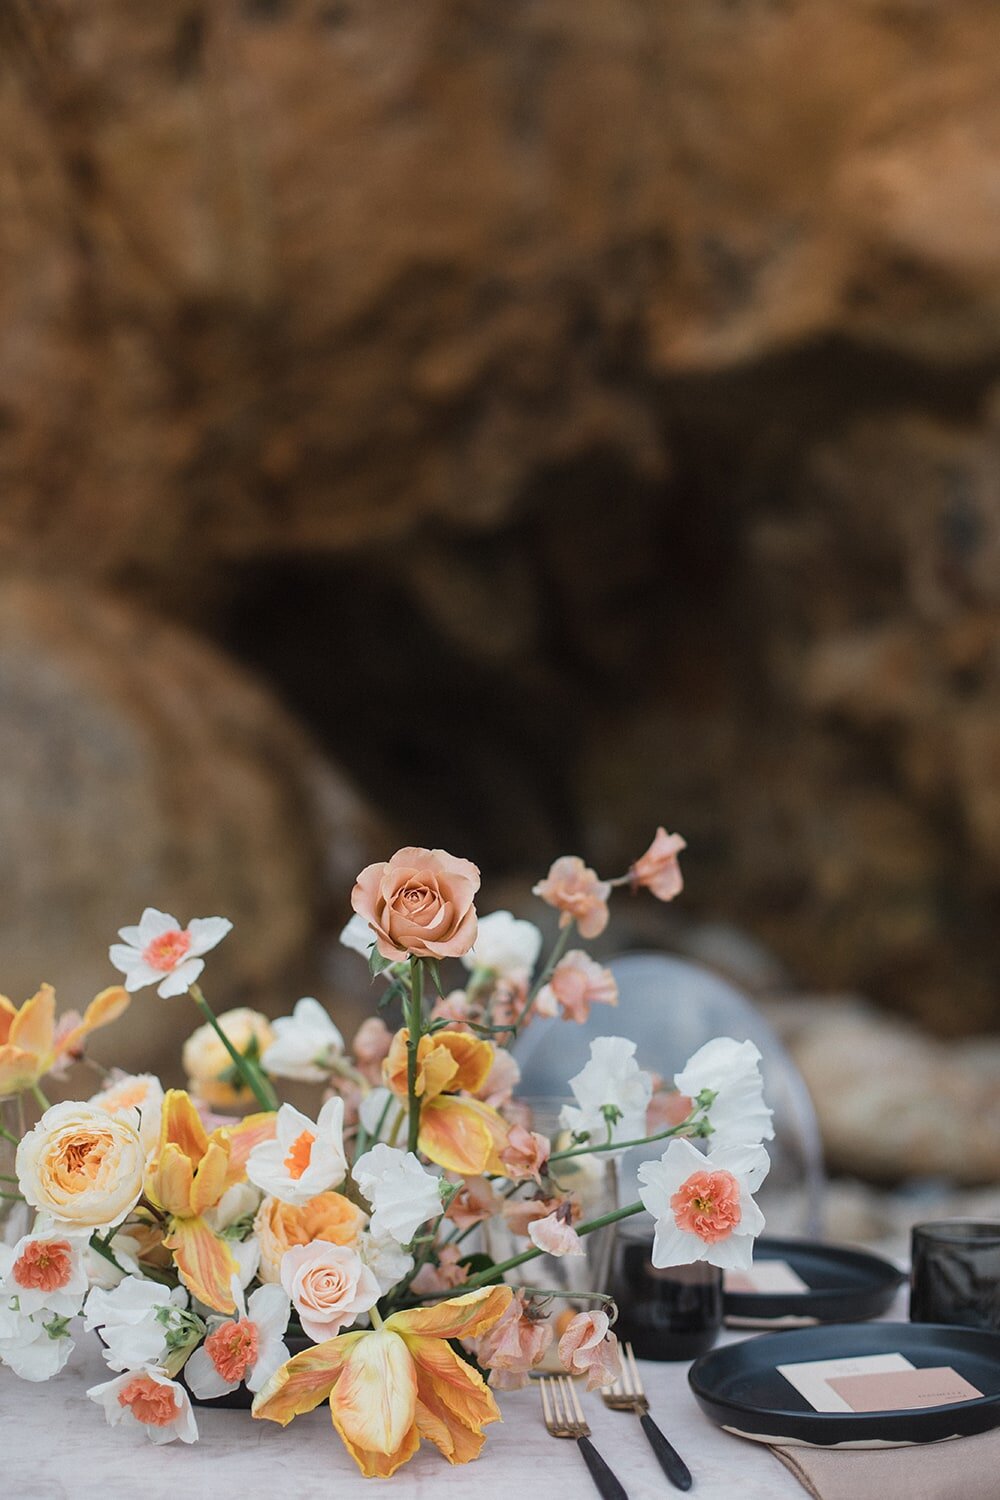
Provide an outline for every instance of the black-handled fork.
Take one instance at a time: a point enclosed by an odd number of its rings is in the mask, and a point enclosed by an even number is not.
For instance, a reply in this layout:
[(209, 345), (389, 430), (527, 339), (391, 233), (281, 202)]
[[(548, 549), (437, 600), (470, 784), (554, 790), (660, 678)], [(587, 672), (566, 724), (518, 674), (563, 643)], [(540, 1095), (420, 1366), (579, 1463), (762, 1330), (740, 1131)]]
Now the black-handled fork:
[(621, 1376), (612, 1386), (602, 1390), (602, 1396), (609, 1409), (632, 1411), (639, 1415), (642, 1428), (663, 1470), (675, 1487), (685, 1491), (692, 1487), (692, 1475), (683, 1460), (648, 1414), (649, 1406), (631, 1344), (626, 1342), (622, 1347)]
[(590, 1437), (590, 1431), (571, 1380), (564, 1376), (542, 1376), (539, 1381), (545, 1425), (551, 1435), (558, 1438), (570, 1438), (575, 1440), (599, 1491), (604, 1500), (629, 1500), (626, 1491), (593, 1444)]

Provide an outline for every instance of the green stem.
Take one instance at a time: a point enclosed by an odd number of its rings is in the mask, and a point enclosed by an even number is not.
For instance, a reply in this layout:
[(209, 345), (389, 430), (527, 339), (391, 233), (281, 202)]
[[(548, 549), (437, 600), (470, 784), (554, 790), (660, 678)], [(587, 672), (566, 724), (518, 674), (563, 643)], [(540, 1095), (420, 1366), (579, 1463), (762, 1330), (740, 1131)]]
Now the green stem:
[(263, 1073), (249, 1059), (242, 1056), (224, 1032), (198, 984), (189, 986), (189, 993), (227, 1050), (237, 1070), (263, 1111), (275, 1111), (279, 1102), (272, 1086)]
[(12, 1193), (0, 1191), (0, 1199), (14, 1201), (26, 1201), (21, 1193)]
[(14, 1175), (0, 1173), (0, 1181), (17, 1184), (20, 1180)]
[(0, 1138), (2, 1138), (11, 1144), (17, 1146), (20, 1142), (18, 1137), (1, 1125), (0, 1126)]
[(50, 1102), (41, 1088), (38, 1083), (33, 1083), (30, 1087), (34, 1098), (44, 1112), (50, 1108)]
[(407, 1080), (409, 1119), (408, 1149), (416, 1154), (419, 1137), (420, 1117), (420, 1100), (416, 1090), (418, 1067), (418, 1051), (423, 1025), (423, 972), (419, 958), (410, 957), (411, 988), (407, 1019), (408, 1034), (407, 1049)]
[[(496, 1264), (472, 1277), (462, 1284), (462, 1294), (493, 1282), (507, 1271), (547, 1253), (535, 1247), (503, 1262)], [(644, 1205), (640, 1202), (615, 1210), (586, 1223), (575, 1227), (578, 1234), (582, 1236), (616, 1222), (635, 1215), (644, 1211)]]
[(585, 1144), (554, 1153), (549, 1156), (548, 1163), (587, 1154), (593, 1154), (615, 1150), (623, 1150), (654, 1143), (661, 1140), (676, 1136), (687, 1129), (701, 1111), (696, 1110), (678, 1125), (652, 1135), (627, 1141), (611, 1141), (593, 1145)]

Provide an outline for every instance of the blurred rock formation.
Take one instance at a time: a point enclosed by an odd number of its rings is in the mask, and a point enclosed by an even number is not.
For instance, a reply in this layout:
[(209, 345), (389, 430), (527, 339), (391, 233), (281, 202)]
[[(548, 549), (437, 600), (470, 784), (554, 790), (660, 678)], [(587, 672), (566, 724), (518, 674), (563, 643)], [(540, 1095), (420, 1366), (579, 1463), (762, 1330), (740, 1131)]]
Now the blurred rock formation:
[[(861, 989), (948, 1030), (995, 1025), (1000, 891), (1000, 192), (1000, 58), (995, 0), (705, 0), (694, 7), (627, 1), (169, 0), (150, 5), (13, 0), (0, 15), (0, 560), (9, 570), (91, 581), (213, 637), (265, 678), (410, 838), (454, 843), (495, 870), (536, 869), (569, 845), (620, 869), (663, 819), (687, 833), (690, 906), (763, 937), (808, 984)], [(230, 787), (228, 749), (208, 800), (220, 799), (197, 889), (237, 898), (262, 921), (244, 962), (260, 976), (308, 934), (317, 843), (290, 772), (267, 791), (254, 761), (246, 807)], [(110, 791), (72, 814), (99, 823), (124, 888), (172, 900), (169, 857), (128, 853), (144, 822)], [(153, 765), (167, 766), (182, 721), (205, 767), (216, 730), (189, 722), (179, 703), (142, 721)], [(71, 700), (98, 742), (127, 728), (102, 727), (103, 664)], [(88, 866), (64, 909), (89, 927), (102, 896)], [(44, 784), (20, 751), (30, 792)]]

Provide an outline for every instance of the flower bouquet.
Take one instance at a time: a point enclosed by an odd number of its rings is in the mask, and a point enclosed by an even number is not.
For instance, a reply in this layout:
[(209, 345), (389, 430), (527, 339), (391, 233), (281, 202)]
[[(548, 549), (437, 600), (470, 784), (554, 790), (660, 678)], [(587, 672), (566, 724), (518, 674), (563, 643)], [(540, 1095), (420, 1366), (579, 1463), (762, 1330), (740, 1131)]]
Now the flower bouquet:
[[(605, 930), (613, 890), (645, 888), (664, 901), (679, 894), (681, 839), (660, 829), (650, 849), (618, 880), (602, 880), (577, 857), (559, 858), (533, 892), (560, 913), (558, 939), (544, 960), (539, 929), (502, 911), (476, 919), (477, 867), (439, 850), (408, 848), (360, 872), (343, 941), (366, 958), (378, 993), (377, 1014), (362, 1023), (350, 1049), (323, 1006), (307, 997), (274, 1023), (247, 1009), (215, 1015), (200, 987), (206, 956), (232, 929), (223, 917), (179, 922), (150, 907), (109, 951), (125, 982), (101, 992), (81, 1018), (56, 1018), (54, 992), (45, 985), (19, 1009), (0, 996), (0, 1095), (34, 1101), (41, 1116), (26, 1132), (2, 1128), (15, 1168), (2, 1179), (3, 1201), (35, 1214), (29, 1231), (0, 1250), (0, 1361), (19, 1377), (42, 1382), (63, 1368), (81, 1326), (100, 1335), (110, 1378), (86, 1392), (113, 1424), (142, 1429), (154, 1443), (197, 1440), (196, 1404), (243, 1397), (255, 1417), (284, 1423), (328, 1400), (335, 1428), (364, 1476), (389, 1477), (427, 1438), (453, 1464), (476, 1458), (498, 1410), (494, 1391), (516, 1387), (547, 1357), (596, 1388), (616, 1377), (615, 1309), (602, 1286), (578, 1295), (557, 1317), (553, 1289), (529, 1284), (533, 1260), (582, 1255), (586, 1236), (645, 1208), (656, 1220), (653, 1262), (658, 1268), (700, 1259), (745, 1269), (763, 1221), (752, 1195), (769, 1167), (762, 1139), (772, 1134), (753, 1045), (720, 1038), (699, 1050), (669, 1087), (640, 1069), (631, 1041), (608, 1035), (595, 1040), (553, 1137), (535, 1130), (514, 1095), (519, 1071), (509, 1047), (537, 1015), (583, 1022), (593, 1004), (616, 1004), (615, 978), (577, 945)], [(147, 986), (194, 1004), (202, 1021), (183, 1049), (189, 1090), (163, 1089), (156, 1076), (108, 1073), (83, 1052), (88, 1034), (122, 1015), (134, 993)], [(663, 1156), (640, 1167), (641, 1200), (588, 1219), (574, 1189), (580, 1163), (654, 1141), (664, 1143)], [(90, 1098), (50, 1104), (42, 1088), (73, 1059), (98, 1072), (101, 1086)], [(498, 1263), (476, 1244), (477, 1227), (501, 1214), (522, 1248)], [(279, 1080), (314, 1095), (301, 1109), (277, 1096)], [(460, 962), (460, 986), (443, 972)]]

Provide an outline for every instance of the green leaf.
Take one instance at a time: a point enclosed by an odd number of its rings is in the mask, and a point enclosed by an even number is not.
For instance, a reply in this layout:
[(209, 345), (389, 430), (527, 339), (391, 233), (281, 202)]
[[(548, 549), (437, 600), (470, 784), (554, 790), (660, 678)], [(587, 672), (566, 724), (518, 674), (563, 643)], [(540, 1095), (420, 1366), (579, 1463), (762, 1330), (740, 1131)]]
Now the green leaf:
[(386, 958), (381, 954), (375, 945), (370, 951), (368, 961), (370, 974), (373, 980), (379, 975), (392, 966), (394, 960)]

